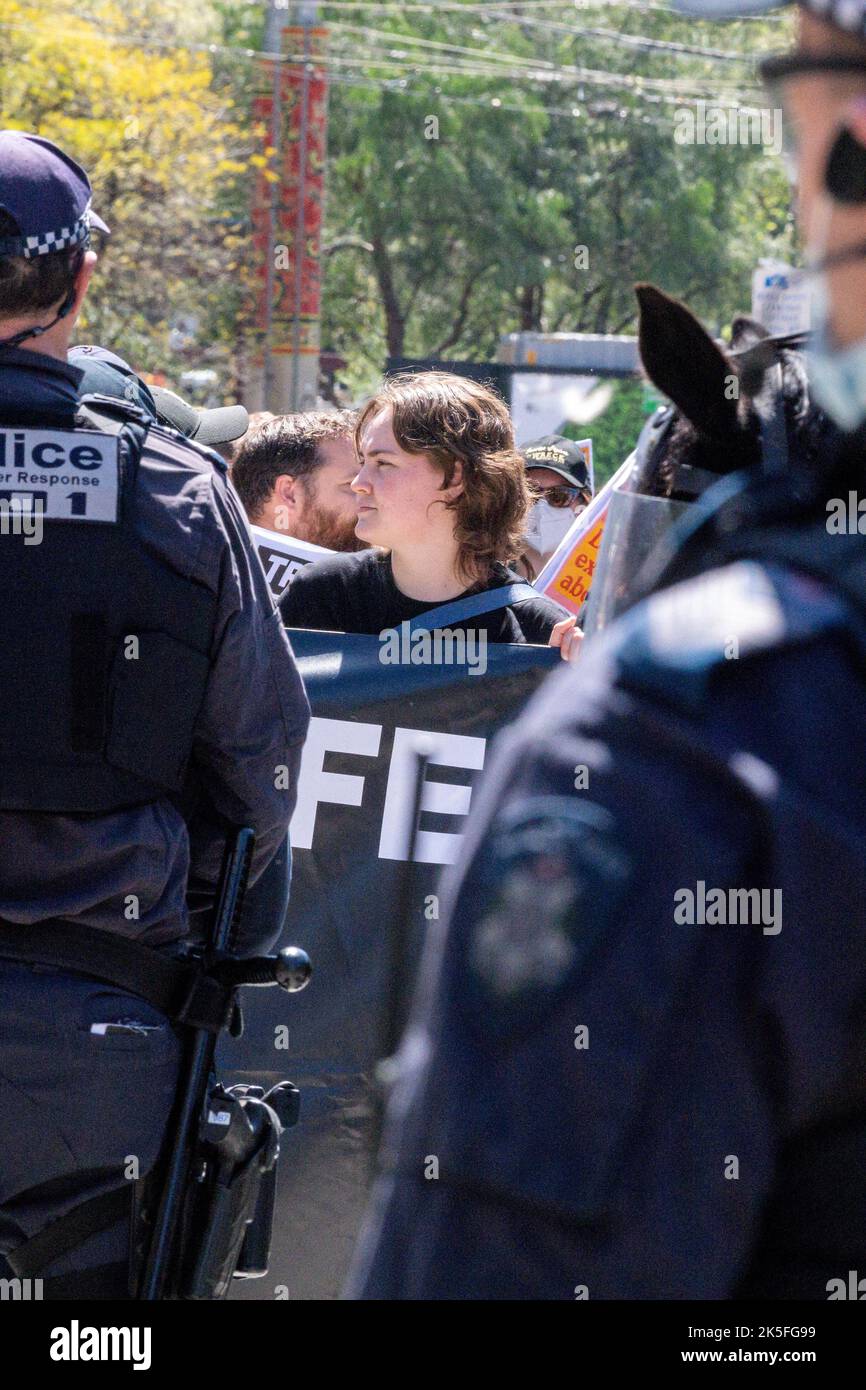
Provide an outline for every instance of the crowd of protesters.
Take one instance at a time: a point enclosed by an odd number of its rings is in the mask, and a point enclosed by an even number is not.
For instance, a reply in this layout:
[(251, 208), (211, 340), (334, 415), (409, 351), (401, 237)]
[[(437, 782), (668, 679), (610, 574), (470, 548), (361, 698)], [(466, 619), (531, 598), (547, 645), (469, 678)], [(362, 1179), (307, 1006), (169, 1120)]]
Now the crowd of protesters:
[[(85, 373), (81, 394), (95, 391), (132, 400), (154, 418), (219, 451), (228, 463), (231, 479), (252, 525), (334, 552), (300, 569), (279, 602), (286, 626), (374, 634), (412, 620), (444, 604), (491, 592), (491, 610), (448, 624), (455, 632), (472, 626), (486, 641), (541, 644), (558, 648), (564, 661), (576, 658), (582, 634), (576, 620), (543, 595), (527, 589), (592, 496), (589, 473), (579, 449), (570, 439), (551, 435), (518, 448), (508, 407), (492, 389), (463, 377), (436, 371), (405, 373), (385, 380), (359, 411), (248, 414), (241, 406), (199, 411), (170, 391), (147, 387), (120, 358), (100, 347), (75, 347), (69, 355)], [(513, 585), (513, 602), (502, 602)]]
[[(402, 375), (386, 381), (359, 412), (269, 417), (252, 423), (231, 464), (231, 476), (253, 524), (338, 552), (298, 572), (280, 603), (286, 626), (375, 634), (416, 618), (442, 604), (495, 590), (496, 596), (536, 573), (591, 496), (586, 468), (570, 441), (549, 439), (518, 452), (508, 408), (492, 390), (469, 380), (438, 371)], [(576, 655), (581, 636), (575, 622), (541, 594), (527, 596), (523, 585), (515, 599), (470, 619), (489, 641), (545, 644), (559, 648), (564, 660)], [(548, 517), (565, 522), (551, 533)], [(449, 625), (457, 631), (469, 619)]]

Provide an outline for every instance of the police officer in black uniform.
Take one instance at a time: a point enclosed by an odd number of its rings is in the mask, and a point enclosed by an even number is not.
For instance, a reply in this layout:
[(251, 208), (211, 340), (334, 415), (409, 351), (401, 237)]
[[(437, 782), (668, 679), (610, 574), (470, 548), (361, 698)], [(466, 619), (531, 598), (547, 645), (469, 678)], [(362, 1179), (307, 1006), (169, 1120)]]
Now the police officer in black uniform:
[[(196, 927), (212, 910), (226, 840), (235, 826), (250, 825), (257, 835), (250, 877), (255, 881), (284, 847), (310, 709), (239, 504), (219, 456), (158, 425), (134, 402), (80, 394), (81, 371), (67, 362), (69, 339), (95, 266), (91, 230), (107, 230), (90, 208), (91, 188), (84, 171), (55, 145), (32, 134), (0, 131), (0, 711), (0, 1251), (4, 1274), (42, 1278), (44, 1297), (126, 1297), (132, 1199), (160, 1155), (178, 1079), (184, 1034), (176, 1018), (155, 1005), (149, 977), (179, 971)], [(89, 978), (86, 961), (101, 961), (102, 943), (135, 958), (142, 992)], [(270, 950), (281, 924), (241, 928), (235, 948), (241, 955)]]
[(354, 1296), (370, 1298), (844, 1298), (850, 1272), (866, 1265), (866, 518), (866, 361), (866, 5), (860, 0), (810, 0), (800, 9), (798, 50), (766, 71), (780, 80), (787, 122), (799, 138), (800, 212), (819, 289), (819, 327), (812, 357), (814, 394), (845, 434), (819, 481), (769, 470), (723, 488), (654, 594), (587, 644), (578, 666), (550, 682), (500, 747), (475, 811), (442, 924), (429, 944), (414, 1018), (401, 1049), (382, 1176), (350, 1288)]

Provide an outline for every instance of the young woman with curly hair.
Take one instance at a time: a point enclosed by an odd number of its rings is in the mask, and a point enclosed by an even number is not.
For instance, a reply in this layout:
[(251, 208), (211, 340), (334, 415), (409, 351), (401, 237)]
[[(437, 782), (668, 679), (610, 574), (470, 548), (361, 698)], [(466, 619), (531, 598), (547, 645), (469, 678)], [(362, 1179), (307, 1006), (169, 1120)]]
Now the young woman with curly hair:
[[(352, 484), (359, 510), (355, 534), (374, 549), (315, 562), (296, 575), (280, 604), (286, 626), (378, 634), (448, 602), (491, 591), (491, 602), (503, 587), (521, 580), (509, 566), (522, 552), (526, 516), (532, 502), (507, 407), (491, 390), (470, 380), (440, 372), (421, 372), (389, 378), (361, 411), (355, 433), (359, 470)], [(556, 605), (538, 594), (446, 626), (485, 632), (487, 641), (547, 644), (560, 648), (564, 660), (576, 655), (580, 634)]]

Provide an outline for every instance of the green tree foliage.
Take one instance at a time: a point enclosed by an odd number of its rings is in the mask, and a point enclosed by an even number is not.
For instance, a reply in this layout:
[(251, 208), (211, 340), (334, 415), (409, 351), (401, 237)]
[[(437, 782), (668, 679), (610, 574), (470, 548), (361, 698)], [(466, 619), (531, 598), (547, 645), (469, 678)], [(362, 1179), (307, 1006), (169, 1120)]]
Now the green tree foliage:
[(176, 314), (194, 314), (201, 324), (195, 364), (212, 357), (220, 364), (228, 360), (236, 328), (225, 321), (224, 306), (235, 282), (241, 246), (240, 228), (223, 214), (228, 191), (248, 167), (245, 156), (255, 148), (251, 135), (236, 124), (231, 92), (217, 83), (204, 43), (215, 35), (213, 12), (192, 11), (179, 0), (94, 0), (84, 11), (71, 0), (0, 0), (0, 126), (33, 130), (59, 143), (86, 167), (94, 187), (94, 204), (113, 232), (100, 250), (100, 263), (78, 332), (79, 341), (98, 341), (126, 355), (139, 371), (170, 370), (176, 375), (189, 362), (169, 350), (169, 325)]
[(596, 489), (604, 485), (618, 468), (630, 451), (648, 417), (645, 387), (641, 382), (622, 380), (615, 383), (612, 400), (603, 414), (590, 426), (583, 429), (572, 427), (568, 432), (576, 437), (580, 434), (591, 435), (593, 442), (593, 455)]
[[(750, 273), (761, 255), (791, 255), (788, 192), (779, 161), (757, 144), (677, 144), (674, 113), (699, 99), (761, 104), (750, 59), (755, 51), (780, 45), (780, 24), (744, 22), (719, 28), (661, 12), (598, 5), (567, 12), (568, 24), (538, 20), (538, 10), (515, 16), (448, 10), (389, 14), (372, 33), (323, 7), (333, 26), (331, 52), (338, 81), (332, 89), (326, 273), (324, 304), (324, 339), (350, 359), (353, 381), (367, 383), (388, 355), (494, 357), (501, 334), (522, 329), (621, 333), (635, 331), (634, 281), (651, 279), (684, 298), (716, 328), (750, 304)], [(660, 44), (685, 44), (688, 51), (631, 46), (626, 40), (636, 34)], [(743, 54), (737, 61), (705, 55), (704, 51)], [(455, 47), (419, 49), (414, 40)]]
[[(471, 3), (380, 11), (321, 4), (320, 17), (329, 28), (330, 122), (324, 249), (322, 341), (349, 359), (348, 380), (358, 392), (374, 384), (389, 354), (491, 360), (503, 334), (517, 330), (627, 332), (635, 326), (634, 281), (648, 278), (684, 298), (717, 330), (749, 304), (749, 276), (760, 256), (793, 254), (788, 192), (778, 160), (757, 145), (677, 144), (675, 114), (698, 100), (760, 103), (751, 60), (756, 52), (784, 45), (787, 20), (707, 25), (661, 10), (601, 3), (559, 8)], [(243, 354), (256, 266), (250, 236), (251, 172), (271, 159), (266, 133), (252, 119), (258, 50), (263, 47), (265, 5), (242, 0), (92, 0), (83, 11), (70, 0), (0, 0), (0, 122), (38, 130), (66, 145), (91, 171), (99, 208), (113, 228), (81, 332), (128, 355), (138, 368), (170, 371), (212, 360), (228, 376)], [(194, 314), (200, 321), (195, 363), (168, 350), (168, 326), (176, 313)]]

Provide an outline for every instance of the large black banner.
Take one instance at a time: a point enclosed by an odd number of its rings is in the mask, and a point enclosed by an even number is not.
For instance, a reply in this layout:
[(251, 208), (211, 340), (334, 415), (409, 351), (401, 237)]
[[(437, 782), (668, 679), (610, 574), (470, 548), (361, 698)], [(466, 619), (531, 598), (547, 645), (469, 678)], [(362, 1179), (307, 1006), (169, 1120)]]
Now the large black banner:
[[(373, 1156), (375, 1100), (372, 1072), (394, 996), (389, 957), (395, 927), (406, 936), (410, 962), (417, 963), (425, 926), (437, 913), (436, 891), (442, 867), (454, 861), (474, 788), (489, 756), (491, 736), (516, 713), (558, 659), (558, 653), (536, 646), (489, 645), (483, 676), (467, 664), (382, 664), (382, 643), (375, 637), (294, 631), (290, 634), (308, 690), (314, 715), (304, 753), (296, 812), (292, 822), (293, 886), (285, 942), (303, 945), (314, 961), (314, 979), (302, 994), (290, 997), (277, 990), (246, 990), (244, 1038), (223, 1044), (220, 1061), (225, 1082), (294, 1080), (302, 1089), (301, 1125), (284, 1136), (270, 1275), (265, 1280), (235, 1284), (234, 1296), (258, 1298), (333, 1298), (339, 1293), (364, 1209)], [(407, 864), (406, 844), (415, 790), (416, 749), (423, 741), (428, 753), (414, 863)]]

